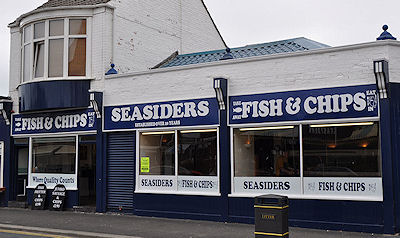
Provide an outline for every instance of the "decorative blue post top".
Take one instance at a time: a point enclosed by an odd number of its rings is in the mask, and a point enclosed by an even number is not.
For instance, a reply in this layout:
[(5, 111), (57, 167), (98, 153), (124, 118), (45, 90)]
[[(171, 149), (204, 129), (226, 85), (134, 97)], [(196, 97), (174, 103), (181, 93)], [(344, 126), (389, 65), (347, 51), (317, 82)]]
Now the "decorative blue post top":
[(219, 60), (225, 60), (232, 59), (234, 58), (232, 54), (231, 55), (231, 50), (228, 46), (228, 48), (226, 48), (226, 52), (222, 58)]
[(385, 25), (381, 28), (385, 31), (376, 39), (379, 40), (396, 40), (396, 38), (392, 36), (388, 31), (387, 33), (388, 27), (389, 26)]
[(119, 74), (118, 73), (115, 69), (114, 70), (115, 64), (112, 63), (111, 65), (111, 69), (108, 70), (108, 73), (107, 71), (105, 75)]

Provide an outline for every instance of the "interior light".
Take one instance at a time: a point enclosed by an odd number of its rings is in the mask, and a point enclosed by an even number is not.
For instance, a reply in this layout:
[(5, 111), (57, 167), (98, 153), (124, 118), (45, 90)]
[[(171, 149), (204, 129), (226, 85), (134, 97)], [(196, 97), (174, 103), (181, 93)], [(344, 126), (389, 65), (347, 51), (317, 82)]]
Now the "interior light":
[(369, 143), (367, 142), (365, 142), (360, 145), (363, 149), (364, 148), (368, 147)]
[(183, 134), (188, 133), (202, 133), (211, 132), (215, 132), (218, 130), (216, 129), (201, 129), (199, 130), (187, 130), (181, 131), (179, 132)]
[(367, 126), (372, 125), (375, 123), (373, 122), (360, 122), (356, 123), (344, 123), (328, 124), (323, 124), (311, 125), (309, 126), (313, 128), (328, 127), (332, 127), (349, 126)]
[(142, 135), (156, 135), (169, 134), (173, 134), (176, 132), (172, 131), (161, 131), (156, 132), (143, 132)]
[(292, 129), (295, 127), (293, 126), (276, 126), (274, 127), (265, 127), (249, 128), (241, 128), (238, 130), (243, 131), (249, 131), (266, 130), (270, 130), (287, 129)]

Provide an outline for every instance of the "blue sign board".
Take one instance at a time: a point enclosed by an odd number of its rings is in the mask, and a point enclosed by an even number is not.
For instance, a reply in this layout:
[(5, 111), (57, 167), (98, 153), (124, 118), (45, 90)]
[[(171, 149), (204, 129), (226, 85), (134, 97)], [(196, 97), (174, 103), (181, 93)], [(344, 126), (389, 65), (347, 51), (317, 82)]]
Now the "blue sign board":
[(96, 131), (96, 113), (91, 109), (85, 109), (87, 110), (66, 111), (53, 113), (19, 114), (12, 116), (12, 136), (21, 135), (51, 133), (80, 132)]
[(146, 128), (167, 127), (193, 126), (204, 125), (214, 125), (219, 124), (218, 105), (216, 98), (208, 98), (204, 99), (197, 99), (181, 101), (175, 101), (154, 103), (118, 106), (108, 106), (104, 108), (104, 130), (122, 130)]
[(295, 121), (330, 119), (348, 118), (371, 117), (378, 117), (378, 101), (376, 85), (363, 85), (358, 86), (330, 88), (310, 90), (295, 91), (253, 95), (233, 96), (230, 97), (229, 117), (229, 124), (259, 123), (268, 122)]

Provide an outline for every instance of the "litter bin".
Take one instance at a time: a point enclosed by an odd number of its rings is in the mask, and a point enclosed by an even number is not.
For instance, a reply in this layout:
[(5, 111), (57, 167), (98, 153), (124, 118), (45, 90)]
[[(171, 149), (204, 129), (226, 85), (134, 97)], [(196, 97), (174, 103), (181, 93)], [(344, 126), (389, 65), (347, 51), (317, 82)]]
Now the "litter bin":
[(255, 238), (280, 237), (289, 238), (288, 221), (288, 199), (286, 196), (272, 195), (263, 195), (255, 198), (254, 209), (255, 207)]

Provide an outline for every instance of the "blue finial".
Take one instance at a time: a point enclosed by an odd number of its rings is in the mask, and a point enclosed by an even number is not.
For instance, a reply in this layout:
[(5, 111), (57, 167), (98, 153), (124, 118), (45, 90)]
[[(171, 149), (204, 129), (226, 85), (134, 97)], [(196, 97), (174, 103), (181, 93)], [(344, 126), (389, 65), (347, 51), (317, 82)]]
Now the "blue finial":
[(392, 36), (388, 31), (387, 33), (388, 27), (387, 25), (383, 25), (382, 29), (385, 31), (376, 39), (379, 40), (396, 40), (396, 38)]
[(225, 60), (232, 59), (234, 58), (232, 54), (231, 55), (231, 50), (228, 46), (226, 49), (226, 53), (224, 55), (220, 60)]
[(108, 70), (108, 73), (107, 71), (105, 75), (119, 74), (118, 73), (115, 69), (114, 70), (115, 64), (112, 63), (111, 65), (111, 69)]

